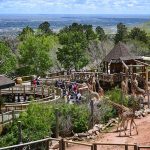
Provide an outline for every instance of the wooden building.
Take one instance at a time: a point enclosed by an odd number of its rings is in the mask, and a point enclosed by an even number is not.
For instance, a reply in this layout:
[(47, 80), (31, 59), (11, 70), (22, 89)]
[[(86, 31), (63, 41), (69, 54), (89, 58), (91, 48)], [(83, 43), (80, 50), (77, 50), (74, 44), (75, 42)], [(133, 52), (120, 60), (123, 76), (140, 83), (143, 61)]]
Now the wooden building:
[(100, 76), (100, 80), (106, 82), (116, 83), (120, 82), (127, 77), (130, 78), (134, 74), (138, 74), (138, 77), (143, 80), (147, 80), (147, 82), (149, 77), (148, 74), (148, 68), (149, 64), (145, 63), (145, 60), (140, 56), (135, 56), (130, 53), (128, 48), (124, 43), (120, 42), (118, 44), (114, 46), (114, 47), (110, 52), (103, 60), (102, 64), (103, 68), (103, 72)]
[(3, 89), (11, 87), (15, 85), (15, 82), (12, 80), (2, 75), (0, 75), (0, 89)]

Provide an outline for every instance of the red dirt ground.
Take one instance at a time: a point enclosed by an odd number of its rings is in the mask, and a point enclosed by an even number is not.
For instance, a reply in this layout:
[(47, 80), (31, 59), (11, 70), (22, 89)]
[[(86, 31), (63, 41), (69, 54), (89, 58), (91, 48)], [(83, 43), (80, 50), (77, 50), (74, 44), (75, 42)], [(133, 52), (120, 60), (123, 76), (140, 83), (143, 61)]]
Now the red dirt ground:
[[(117, 129), (116, 128), (112, 129), (112, 131), (108, 133), (101, 133), (98, 139), (94, 141), (88, 142), (88, 144), (93, 142), (110, 143), (128, 143), (132, 144), (137, 143), (139, 145), (150, 145), (150, 115), (149, 115), (145, 117), (140, 119), (136, 119), (135, 121), (138, 127), (138, 131), (139, 133), (140, 134), (136, 135), (133, 128), (132, 132), (132, 136), (124, 136), (124, 134), (122, 131), (122, 135), (120, 138), (118, 135), (119, 133), (117, 132), (113, 132)], [(72, 145), (68, 147), (67, 150), (90, 150), (90, 147), (88, 147), (77, 145)], [(122, 147), (112, 146), (108, 147), (108, 146), (103, 147), (98, 146), (98, 150), (124, 150), (124, 148)], [(133, 147), (130, 147), (129, 150), (133, 150)], [(129, 135), (129, 133), (126, 134)]]

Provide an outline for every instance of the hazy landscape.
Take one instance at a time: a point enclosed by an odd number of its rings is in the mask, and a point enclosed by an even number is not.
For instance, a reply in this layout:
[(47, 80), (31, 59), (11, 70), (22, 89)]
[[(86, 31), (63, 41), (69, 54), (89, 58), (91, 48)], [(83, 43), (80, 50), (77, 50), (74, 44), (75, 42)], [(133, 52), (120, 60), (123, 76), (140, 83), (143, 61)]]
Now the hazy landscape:
[(104, 28), (106, 32), (108, 31), (112, 33), (116, 32), (116, 25), (121, 22), (130, 27), (142, 25), (143, 23), (148, 22), (150, 21), (150, 15), (87, 15), (79, 14), (69, 15), (64, 14), (56, 15), (57, 14), (49, 15), (45, 15), (41, 14), (37, 15), (13, 15), (9, 14), (11, 15), (0, 15), (0, 36), (9, 36), (11, 35), (16, 36), (21, 30), (27, 26), (29, 26), (34, 29), (38, 28), (38, 27), (42, 22), (47, 21), (51, 24), (51, 29), (52, 27), (53, 31), (57, 32), (64, 27), (70, 25), (75, 22), (77, 23), (86, 24), (91, 24), (95, 28), (98, 26), (100, 26)]

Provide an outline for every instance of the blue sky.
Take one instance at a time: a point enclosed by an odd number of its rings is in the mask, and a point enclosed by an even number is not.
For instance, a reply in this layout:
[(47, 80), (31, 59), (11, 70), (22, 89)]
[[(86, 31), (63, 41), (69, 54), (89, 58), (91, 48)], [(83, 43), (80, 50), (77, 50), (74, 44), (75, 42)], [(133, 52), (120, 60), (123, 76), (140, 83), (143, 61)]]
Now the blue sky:
[(150, 0), (0, 0), (0, 14), (150, 14)]

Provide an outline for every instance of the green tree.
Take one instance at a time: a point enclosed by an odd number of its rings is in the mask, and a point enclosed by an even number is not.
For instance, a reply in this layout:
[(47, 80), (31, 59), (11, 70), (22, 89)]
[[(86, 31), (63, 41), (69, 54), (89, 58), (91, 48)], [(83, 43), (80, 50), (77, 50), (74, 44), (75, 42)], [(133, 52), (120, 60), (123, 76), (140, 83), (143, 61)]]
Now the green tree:
[(127, 33), (127, 28), (123, 23), (119, 23), (118, 25), (117, 23), (117, 32), (114, 38), (114, 41), (116, 45), (119, 41), (121, 41), (125, 42), (127, 38), (128, 32)]
[(84, 33), (80, 32), (67, 32), (69, 33), (64, 33), (60, 36), (59, 37), (60, 44), (64, 45), (63, 46), (63, 47), (58, 49), (57, 56), (58, 59), (65, 69), (70, 70), (68, 69), (73, 69), (77, 70), (82, 68), (87, 65), (88, 61), (86, 53), (86, 48), (88, 44), (87, 42), (86, 35)]
[(129, 34), (129, 38), (136, 40), (141, 41), (145, 43), (149, 42), (148, 41), (148, 38), (147, 33), (143, 30), (139, 29), (141, 28), (135, 27), (134, 27)]
[(107, 37), (103, 28), (99, 26), (96, 27), (96, 32), (98, 36), (98, 39), (101, 41), (105, 40), (106, 38)]
[(8, 74), (14, 71), (16, 67), (16, 63), (17, 63), (16, 57), (10, 49), (5, 43), (1, 42), (0, 43), (0, 74)]
[(93, 26), (91, 25), (83, 25), (83, 32), (85, 33), (87, 40), (92, 40), (96, 39), (97, 36), (96, 35), (93, 29)]
[(45, 72), (49, 70), (52, 65), (52, 62), (50, 56), (50, 52), (51, 48), (55, 45), (56, 41), (56, 38), (53, 36), (42, 36), (38, 37), (34, 35), (31, 35), (19, 45), (19, 51), (20, 55), (19, 60), (21, 66), (21, 70), (18, 70), (23, 74), (27, 75), (28, 74), (39, 74), (39, 75), (44, 73)]
[(40, 29), (43, 34), (50, 35), (53, 33), (51, 29), (50, 28), (50, 23), (46, 21), (42, 23), (41, 23), (38, 28), (39, 29)]
[(34, 34), (34, 30), (30, 27), (29, 26), (25, 27), (19, 35), (19, 39), (22, 41), (28, 37), (30, 35)]

